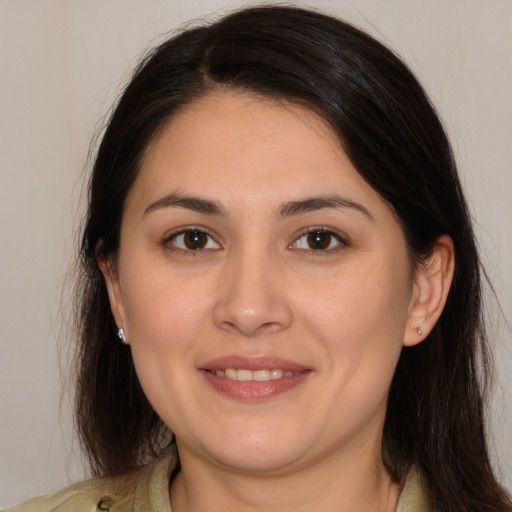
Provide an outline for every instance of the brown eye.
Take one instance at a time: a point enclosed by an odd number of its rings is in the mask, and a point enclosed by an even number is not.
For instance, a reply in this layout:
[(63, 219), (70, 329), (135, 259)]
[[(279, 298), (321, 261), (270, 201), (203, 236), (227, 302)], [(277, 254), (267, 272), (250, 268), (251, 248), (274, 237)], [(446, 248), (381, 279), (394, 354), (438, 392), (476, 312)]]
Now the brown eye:
[(309, 251), (326, 252), (334, 251), (342, 246), (346, 245), (343, 239), (338, 234), (322, 229), (313, 230), (303, 234), (291, 245), (291, 248)]
[(208, 235), (202, 232), (196, 231), (190, 231), (184, 234), (183, 241), (186, 247), (191, 250), (203, 249), (207, 245), (208, 239)]
[(167, 243), (171, 248), (175, 248), (184, 251), (196, 251), (205, 250), (220, 249), (220, 245), (216, 243), (214, 239), (206, 232), (194, 229), (188, 229), (190, 230), (183, 231), (172, 236)]
[(329, 248), (331, 244), (333, 238), (331, 234), (324, 232), (315, 232), (307, 235), (307, 243), (310, 249), (315, 250), (321, 250)]

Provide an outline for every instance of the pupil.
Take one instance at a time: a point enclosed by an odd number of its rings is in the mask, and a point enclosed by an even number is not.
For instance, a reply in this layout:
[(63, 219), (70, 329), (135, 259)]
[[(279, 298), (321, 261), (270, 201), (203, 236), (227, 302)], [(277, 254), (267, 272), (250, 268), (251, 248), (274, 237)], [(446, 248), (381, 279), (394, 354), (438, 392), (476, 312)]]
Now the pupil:
[(328, 233), (317, 232), (316, 233), (312, 233), (308, 235), (307, 241), (310, 248), (314, 250), (325, 249), (329, 247), (331, 241), (331, 237)]
[(205, 247), (207, 242), (207, 238), (204, 233), (196, 231), (186, 232), (184, 239), (185, 244), (188, 249), (194, 250), (201, 249)]

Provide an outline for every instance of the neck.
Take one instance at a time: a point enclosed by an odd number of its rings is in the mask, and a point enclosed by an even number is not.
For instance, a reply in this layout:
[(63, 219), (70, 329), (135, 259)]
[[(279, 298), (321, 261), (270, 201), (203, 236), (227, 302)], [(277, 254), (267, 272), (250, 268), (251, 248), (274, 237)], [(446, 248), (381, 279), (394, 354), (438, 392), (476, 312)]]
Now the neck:
[(352, 512), (356, 510), (364, 510), (370, 512), (390, 512), (395, 511), (400, 492), (399, 484), (393, 483), (386, 470), (380, 457), (380, 444), (372, 449), (366, 449), (355, 458), (342, 457), (337, 453), (324, 457), (317, 463), (287, 471), (282, 471), (271, 474), (251, 474), (243, 472), (239, 473), (204, 460), (189, 452), (180, 453), (182, 468), (171, 486), (171, 503), (173, 512), (209, 512), (213, 509), (228, 512), (254, 512), (258, 511), (275, 512), (285, 510), (316, 512)]

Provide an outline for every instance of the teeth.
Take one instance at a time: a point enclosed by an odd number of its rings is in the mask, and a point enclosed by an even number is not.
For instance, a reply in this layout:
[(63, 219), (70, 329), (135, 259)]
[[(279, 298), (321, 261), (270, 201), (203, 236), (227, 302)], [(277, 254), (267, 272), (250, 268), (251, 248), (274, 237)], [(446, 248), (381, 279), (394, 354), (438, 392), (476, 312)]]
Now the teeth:
[(248, 381), (253, 380), (253, 373), (251, 370), (239, 369), (236, 372), (236, 380), (241, 381)]
[(264, 369), (253, 371), (246, 369), (233, 369), (229, 368), (224, 370), (215, 370), (214, 374), (218, 377), (225, 377), (232, 380), (243, 381), (266, 381), (279, 379), (283, 377), (291, 377), (299, 373), (288, 370), (283, 371), (282, 369)]
[(283, 370), (277, 369), (273, 369), (270, 371), (270, 375), (271, 379), (278, 379), (282, 377), (283, 375)]
[(252, 376), (253, 380), (258, 381), (266, 381), (270, 380), (270, 370), (260, 370), (252, 372)]
[[(224, 373), (227, 378), (233, 380), (237, 380), (237, 370), (233, 369), (226, 369)], [(221, 372), (223, 371), (221, 370), (220, 370)]]

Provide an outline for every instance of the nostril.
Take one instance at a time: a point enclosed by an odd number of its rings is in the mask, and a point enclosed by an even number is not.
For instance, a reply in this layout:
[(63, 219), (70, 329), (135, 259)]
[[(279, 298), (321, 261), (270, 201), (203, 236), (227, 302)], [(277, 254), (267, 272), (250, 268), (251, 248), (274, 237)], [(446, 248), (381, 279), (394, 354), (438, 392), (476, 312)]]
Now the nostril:
[(269, 334), (273, 332), (279, 331), (282, 327), (279, 323), (275, 322), (268, 322), (259, 326), (256, 330), (254, 334), (256, 335), (261, 334)]
[(270, 271), (272, 263), (261, 257), (256, 264), (253, 260), (238, 263), (230, 267), (224, 281), (219, 284), (218, 294), (214, 300), (213, 319), (217, 327), (231, 331), (236, 331), (246, 336), (252, 336), (275, 332), (288, 327), (291, 321), (291, 313), (286, 292), (287, 288), (274, 272)]
[(246, 336), (255, 336), (263, 334), (270, 334), (288, 328), (291, 322), (291, 313), (287, 305), (275, 302), (266, 304), (262, 304), (258, 307), (246, 308), (240, 307), (233, 301), (217, 304), (213, 311), (214, 322), (218, 327), (227, 331), (235, 331)]

